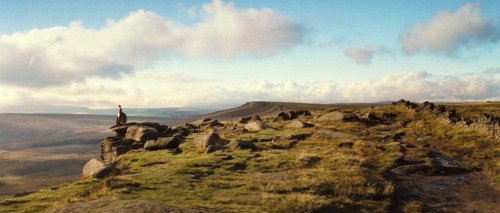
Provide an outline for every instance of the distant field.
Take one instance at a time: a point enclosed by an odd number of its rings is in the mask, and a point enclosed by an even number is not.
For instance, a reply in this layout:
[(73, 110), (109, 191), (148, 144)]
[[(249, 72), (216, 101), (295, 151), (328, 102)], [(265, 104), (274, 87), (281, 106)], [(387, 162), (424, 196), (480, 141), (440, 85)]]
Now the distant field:
[[(70, 182), (80, 178), (82, 169), (85, 163), (92, 158), (99, 158), (99, 145), (103, 138), (109, 135), (113, 135), (109, 129), (115, 122), (115, 116), (97, 115), (40, 114), (0, 114), (0, 197), (26, 191), (31, 191), (52, 186), (64, 182)], [(128, 121), (135, 122), (149, 121), (172, 125), (176, 121), (171, 119), (144, 117), (130, 117)]]

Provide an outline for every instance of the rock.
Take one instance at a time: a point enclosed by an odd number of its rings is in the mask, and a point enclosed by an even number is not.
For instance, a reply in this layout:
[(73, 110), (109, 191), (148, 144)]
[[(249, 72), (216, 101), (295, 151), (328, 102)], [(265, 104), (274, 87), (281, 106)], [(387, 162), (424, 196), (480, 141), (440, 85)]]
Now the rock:
[(312, 114), (307, 110), (298, 110), (297, 112), (296, 110), (296, 115), (300, 117), (301, 116), (311, 116)]
[(274, 119), (275, 122), (284, 121), (290, 120), (291, 119), (289, 115), (288, 114), (284, 112), (281, 112), (277, 114)]
[(197, 147), (199, 147), (206, 148), (211, 145), (220, 145), (222, 146), (227, 144), (227, 141), (223, 139), (216, 133), (214, 133), (212, 132), (194, 139), (193, 141)]
[(306, 128), (314, 126), (314, 125), (300, 121), (301, 120), (296, 120), (294, 121), (288, 125), (287, 126), (287, 127), (294, 128)]
[(253, 118), (251, 117), (243, 117), (236, 120), (237, 125), (238, 124), (242, 123), (245, 124), (249, 122), (247, 121), (249, 121)]
[(142, 143), (144, 143), (149, 140), (156, 140), (158, 137), (158, 130), (152, 127), (135, 125), (128, 128), (125, 136), (125, 140), (130, 140)]
[(316, 132), (312, 135), (312, 137), (317, 139), (332, 140), (349, 140), (354, 139), (357, 137), (355, 136), (350, 134), (344, 133), (336, 132), (325, 130), (321, 130)]
[(223, 126), (223, 124), (218, 121), (219, 120), (208, 118), (207, 118), (193, 122), (193, 125), (198, 127), (199, 128), (206, 127), (210, 127)]
[(96, 178), (103, 178), (111, 174), (114, 170), (114, 164), (110, 163), (106, 163), (99, 161), (95, 159), (91, 159), (90, 161), (86, 163), (83, 169), (83, 175), (85, 178), (89, 177)]
[(134, 149), (134, 142), (132, 141), (125, 141), (118, 138), (110, 137), (107, 138), (101, 142), (101, 158), (103, 161), (111, 163), (115, 161), (118, 156), (124, 154), (133, 149)]
[(378, 120), (378, 118), (375, 113), (371, 112), (366, 113), (363, 117), (363, 118), (370, 120)]
[(231, 140), (225, 147), (228, 149), (238, 149), (236, 148), (245, 149), (249, 149), (256, 150), (257, 148), (253, 142), (247, 141), (235, 140)]
[(252, 118), (248, 121), (251, 122), (260, 122), (263, 120), (259, 117), (261, 116), (256, 115), (252, 116)]
[(251, 122), (245, 125), (245, 129), (251, 132), (255, 132), (263, 130), (267, 128), (267, 126), (261, 122)]
[(160, 123), (150, 122), (143, 122), (138, 125), (143, 126), (145, 126), (154, 128), (158, 130), (160, 130), (162, 125), (158, 124)]
[(179, 136), (175, 136), (173, 137), (165, 137), (159, 138), (156, 140), (148, 140), (144, 145), (144, 149), (149, 150), (154, 150), (169, 149), (173, 149), (178, 148), (181, 142), (181, 137)]
[(205, 153), (209, 154), (208, 153), (216, 152), (215, 151), (225, 150), (226, 148), (225, 146), (215, 145), (212, 145), (208, 146), (205, 152)]
[(328, 113), (318, 118), (319, 121), (342, 121), (344, 117), (344, 113), (339, 111), (335, 111)]

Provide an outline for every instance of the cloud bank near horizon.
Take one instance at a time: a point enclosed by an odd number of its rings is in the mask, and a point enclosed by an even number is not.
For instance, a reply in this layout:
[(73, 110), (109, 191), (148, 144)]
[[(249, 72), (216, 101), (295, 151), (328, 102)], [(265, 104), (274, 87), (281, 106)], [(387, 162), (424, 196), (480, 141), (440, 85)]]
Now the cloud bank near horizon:
[(207, 57), (228, 58), (244, 56), (257, 57), (268, 56), (295, 46), (303, 41), (305, 34), (303, 27), (290, 18), (269, 9), (237, 8), (234, 3), (226, 3), (218, 0), (203, 5), (199, 13), (200, 21), (191, 25), (185, 25), (166, 19), (151, 11), (138, 10), (117, 21), (111, 20), (103, 27), (99, 29), (86, 28), (80, 21), (75, 21), (66, 26), (59, 26), (16, 33), (8, 35), (0, 35), (0, 83), (23, 87), (40, 88), (77, 82), (81, 82), (90, 77), (118, 78), (125, 74), (131, 74), (160, 60), (167, 59), (171, 56), (192, 57)]
[(4, 105), (44, 105), (48, 103), (64, 106), (86, 106), (94, 108), (109, 108), (119, 103), (131, 107), (171, 107), (194, 106), (237, 106), (249, 101), (277, 101), (319, 103), (361, 102), (372, 102), (393, 100), (402, 98), (414, 101), (500, 101), (500, 68), (492, 68), (480, 73), (460, 76), (434, 76), (428, 72), (418, 71), (389, 74), (375, 81), (368, 81), (341, 86), (336, 82), (298, 82), (294, 81), (274, 82), (263, 80), (231, 85), (222, 85), (215, 79), (209, 79), (201, 77), (196, 73), (170, 73), (140, 72), (125, 76), (119, 80), (96, 78), (89, 79), (85, 82), (76, 82), (67, 87), (60, 86), (34, 90), (20, 87), (8, 88), (0, 85), (0, 90), (5, 90)]

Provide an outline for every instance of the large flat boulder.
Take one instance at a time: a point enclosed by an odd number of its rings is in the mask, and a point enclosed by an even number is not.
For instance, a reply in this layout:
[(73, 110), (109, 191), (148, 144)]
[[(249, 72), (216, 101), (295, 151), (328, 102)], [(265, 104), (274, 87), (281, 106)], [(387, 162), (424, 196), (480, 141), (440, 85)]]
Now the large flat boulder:
[(222, 139), (217, 133), (213, 132), (212, 132), (194, 139), (193, 141), (197, 147), (207, 148), (208, 146), (215, 145), (225, 145), (227, 144), (227, 140)]
[(158, 137), (158, 130), (155, 128), (147, 126), (141, 126), (135, 125), (137, 126), (130, 126), (127, 130), (127, 132), (125, 136), (125, 140), (130, 140), (141, 143), (144, 143), (149, 140), (156, 140)]
[(90, 161), (86, 163), (83, 169), (82, 173), (85, 178), (91, 177), (92, 178), (103, 178), (108, 176), (113, 173), (114, 168), (114, 164), (102, 162), (95, 159), (91, 159)]
[(244, 128), (249, 131), (252, 132), (256, 132), (266, 129), (267, 127), (266, 125), (259, 121), (255, 121), (257, 122), (251, 122), (247, 124), (246, 124)]
[(333, 111), (321, 116), (321, 117), (318, 118), (319, 121), (355, 121), (359, 120), (358, 116), (357, 116), (353, 113), (344, 112), (338, 111)]
[(169, 149), (173, 149), (178, 148), (181, 142), (181, 138), (177, 136), (173, 136), (175, 137), (163, 137), (159, 138), (156, 140), (150, 140), (145, 143), (144, 148), (144, 149), (149, 150), (154, 150)]

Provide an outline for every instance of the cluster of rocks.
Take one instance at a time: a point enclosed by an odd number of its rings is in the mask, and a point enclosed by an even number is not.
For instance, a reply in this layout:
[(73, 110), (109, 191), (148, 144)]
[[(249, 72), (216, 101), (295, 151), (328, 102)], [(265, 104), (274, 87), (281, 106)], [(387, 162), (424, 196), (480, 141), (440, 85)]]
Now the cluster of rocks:
[(149, 122), (145, 122), (141, 123), (128, 123), (123, 125), (110, 127), (116, 134), (114, 137), (108, 137), (103, 141), (101, 143), (101, 159), (106, 162), (114, 162), (117, 156), (124, 154), (133, 149), (139, 149), (143, 148), (146, 150), (173, 149), (177, 149), (185, 136), (198, 131), (198, 127), (190, 124), (186, 124), (172, 129), (171, 127), (157, 123)]
[(209, 153), (221, 150), (227, 150), (225, 149), (233, 150), (238, 148), (243, 149), (247, 149), (256, 150), (257, 148), (253, 142), (251, 141), (235, 140), (231, 140), (231, 141), (221, 138), (215, 131), (211, 131), (206, 134), (197, 138), (195, 138), (193, 142), (198, 147), (206, 149), (206, 153)]
[(500, 117), (488, 114), (481, 114), (478, 118), (472, 119), (461, 117), (455, 110), (451, 109), (447, 109), (442, 105), (436, 105), (427, 101), (421, 104), (412, 103), (412, 102), (402, 99), (396, 102), (393, 102), (393, 105), (399, 106), (403, 106), (409, 109), (415, 110), (417, 112), (428, 113), (434, 117), (445, 120), (449, 122), (454, 125), (458, 126), (462, 128), (475, 130), (488, 137), (495, 140), (500, 140)]

